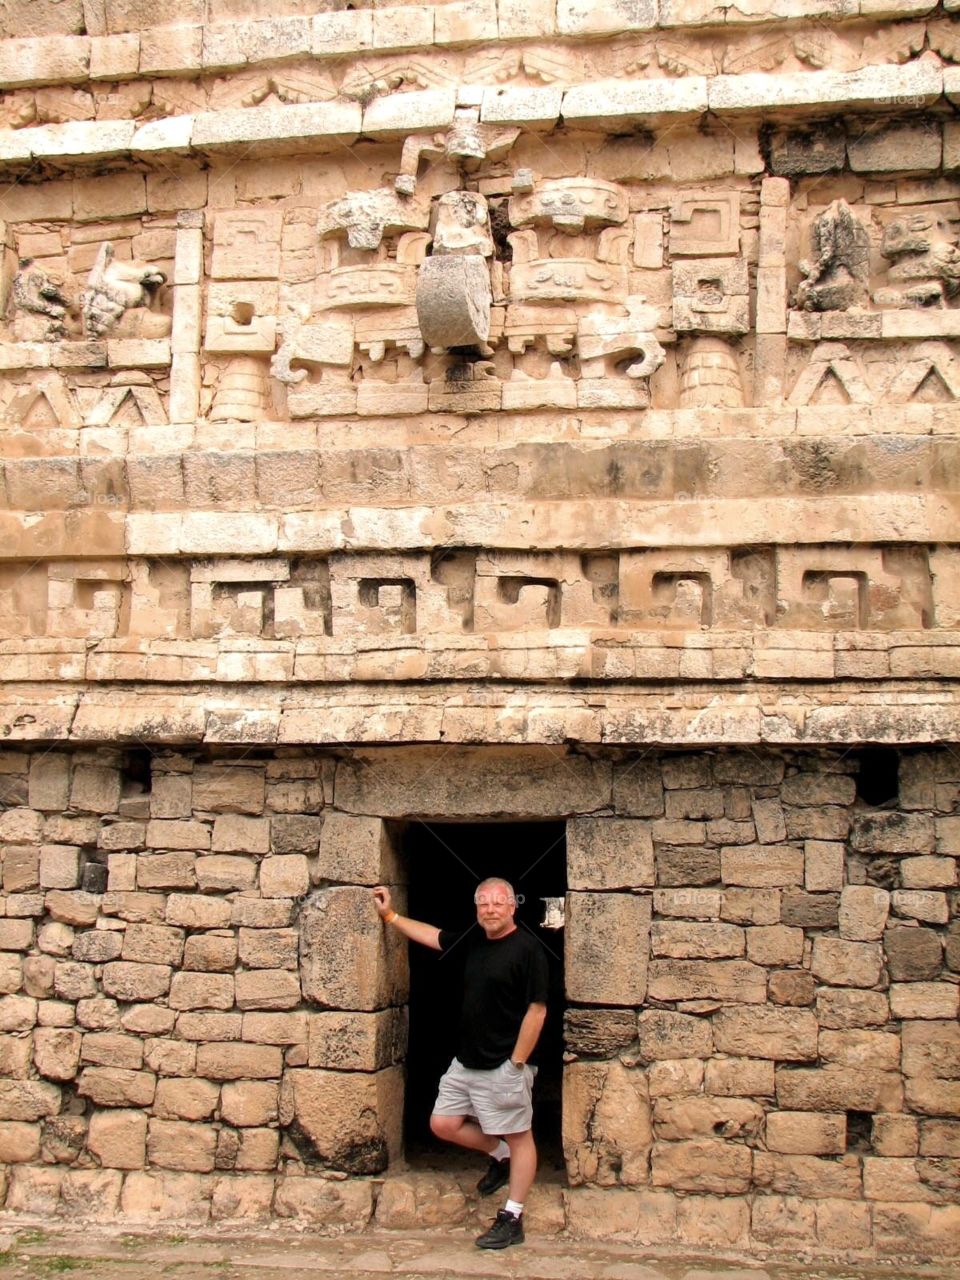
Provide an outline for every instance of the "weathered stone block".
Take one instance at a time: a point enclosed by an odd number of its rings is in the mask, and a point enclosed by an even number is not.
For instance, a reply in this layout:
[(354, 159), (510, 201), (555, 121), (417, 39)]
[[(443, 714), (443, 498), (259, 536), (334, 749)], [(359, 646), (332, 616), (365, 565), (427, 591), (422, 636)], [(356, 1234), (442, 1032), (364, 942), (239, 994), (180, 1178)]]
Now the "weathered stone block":
[(202, 892), (219, 892), (242, 891), (253, 887), (257, 878), (257, 864), (254, 858), (225, 854), (211, 854), (196, 860), (196, 883)]
[[(279, 1047), (226, 1042), (211, 1042), (200, 1044), (197, 1057), (198, 1075), (214, 1080), (267, 1079), (277, 1078), (281, 1075), (283, 1064), (283, 1052)], [(240, 1019), (237, 1018), (236, 1034), (240, 1035)]]
[(575, 1062), (565, 1067), (563, 1093), (563, 1138), (568, 1177), (574, 1185), (590, 1182), (608, 1186), (616, 1183), (643, 1184), (648, 1178), (650, 1148), (653, 1142), (647, 1081), (644, 1072), (613, 1062)]
[(802, 849), (793, 845), (779, 844), (759, 844), (742, 846), (729, 846), (721, 849), (721, 873), (724, 884), (758, 887), (766, 886), (777, 887), (803, 884), (804, 875), (804, 859)]
[(244, 1127), (270, 1125), (277, 1121), (279, 1114), (279, 1084), (268, 1081), (241, 1080), (224, 1084), (222, 1088), (220, 1109), (222, 1118), (226, 1123)]
[(668, 1186), (676, 1190), (707, 1192), (722, 1194), (743, 1194), (750, 1185), (753, 1154), (747, 1146), (716, 1140), (699, 1140), (684, 1142), (655, 1142), (651, 1155), (651, 1181), (654, 1186)]
[(40, 1153), (40, 1125), (14, 1121), (2, 1121), (0, 1125), (0, 1160), (5, 1164), (29, 1163), (38, 1160)]
[(87, 1067), (81, 1072), (76, 1089), (81, 1096), (90, 1098), (96, 1105), (108, 1107), (147, 1107), (152, 1104), (156, 1087), (156, 1077), (152, 1072), (148, 1072), (109, 1067)]
[(839, 928), (841, 938), (864, 941), (874, 941), (882, 936), (890, 909), (890, 895), (887, 891), (867, 885), (848, 885), (841, 891), (839, 913)]
[[(197, 858), (193, 851), (183, 851), (157, 854), (149, 852), (136, 857), (136, 880), (138, 889), (191, 889), (197, 885)], [(213, 858), (204, 858), (202, 865), (207, 869)]]
[(755, 1241), (780, 1247), (801, 1247), (815, 1245), (817, 1237), (816, 1210), (814, 1205), (794, 1196), (767, 1195), (757, 1196), (751, 1207), (751, 1234)]
[(851, 848), (857, 851), (872, 854), (888, 853), (895, 854), (933, 854), (936, 845), (934, 819), (930, 815), (890, 811), (856, 815), (850, 835)]
[(81, 962), (101, 964), (119, 958), (124, 940), (124, 935), (118, 932), (101, 929), (84, 930), (75, 936), (72, 949), (74, 958)]
[(361, 1174), (381, 1172), (400, 1154), (402, 1114), (402, 1074), (398, 1068), (392, 1067), (373, 1073), (345, 1073), (306, 1069), (286, 1070), (281, 1087), (281, 1121), (304, 1159), (309, 1163)]
[(171, 893), (167, 900), (165, 917), (168, 924), (191, 929), (220, 929), (229, 927), (232, 919), (232, 905), (227, 901), (198, 894), (183, 894)]
[(254, 854), (267, 854), (270, 849), (270, 819), (229, 814), (217, 816), (214, 823), (211, 847), (215, 852), (240, 852)]
[(170, 986), (169, 997), (169, 1005), (173, 1010), (212, 1009), (228, 1010), (233, 1007), (235, 995), (233, 974), (182, 972), (174, 975)]
[[(637, 1005), (643, 1002), (646, 992), (651, 920), (651, 899), (649, 895), (575, 892), (568, 894), (564, 945), (567, 999), (586, 1004)], [(610, 961), (615, 955), (618, 961), (614, 966)]]
[(721, 1136), (725, 1139), (742, 1138), (751, 1141), (757, 1140), (763, 1128), (764, 1110), (758, 1102), (740, 1097), (713, 1097), (661, 1098), (656, 1101), (653, 1112), (654, 1130), (658, 1140), (681, 1141)]
[(204, 1223), (208, 1218), (210, 1189), (208, 1181), (201, 1175), (189, 1173), (131, 1171), (125, 1179), (121, 1196), (121, 1212), (133, 1220), (168, 1222)]
[(902, 1029), (902, 1063), (904, 1073), (909, 1076), (929, 1075), (947, 1079), (960, 1079), (960, 1027), (953, 1021), (922, 1020), (904, 1022)]
[(804, 884), (806, 889), (811, 892), (841, 891), (843, 885), (845, 854), (845, 847), (841, 842), (816, 840), (806, 840), (804, 846), (805, 877)]
[(846, 1115), (841, 1113), (826, 1114), (811, 1112), (773, 1111), (766, 1118), (766, 1146), (771, 1151), (786, 1154), (819, 1155), (843, 1154), (846, 1148)]
[(279, 1219), (291, 1219), (309, 1224), (314, 1230), (336, 1234), (343, 1232), (363, 1230), (373, 1213), (372, 1183), (364, 1180), (330, 1181), (324, 1179), (297, 1177), (278, 1178), (272, 1211)]
[(611, 801), (611, 763), (553, 749), (487, 746), (481, 750), (447, 746), (435, 748), (381, 747), (374, 756), (359, 750), (337, 764), (337, 807), (346, 812), (377, 813), (387, 817), (432, 816), (476, 818), (509, 813), (518, 819), (542, 817), (554, 820), (562, 816), (595, 811)]
[(720, 854), (716, 849), (696, 846), (661, 846), (656, 849), (656, 883), (661, 886), (696, 886), (717, 883), (720, 879)]
[(778, 1068), (776, 1075), (777, 1102), (780, 1109), (831, 1112), (854, 1110), (869, 1111), (900, 1111), (903, 1104), (903, 1089), (899, 1073), (852, 1068), (836, 1065), (830, 1065), (820, 1068)]
[(146, 1151), (147, 1116), (143, 1111), (118, 1109), (110, 1111), (96, 1112), (90, 1117), (87, 1146), (103, 1167), (132, 1170), (142, 1168), (145, 1163)]
[(212, 1171), (215, 1163), (216, 1141), (216, 1131), (209, 1125), (151, 1118), (149, 1122), (147, 1141), (147, 1155), (151, 1164), (162, 1168), (203, 1173)]
[(654, 884), (654, 861), (653, 840), (649, 823), (638, 819), (618, 818), (578, 818), (567, 823), (567, 860), (569, 888), (577, 890), (606, 890), (645, 887)]
[(308, 860), (304, 855), (292, 854), (290, 855), (272, 855), (264, 858), (260, 866), (260, 892), (266, 898), (300, 898), (308, 892), (310, 885)]
[(102, 1032), (84, 1034), (81, 1050), (81, 1063), (139, 1070), (143, 1061), (143, 1042), (139, 1037), (113, 1032)]
[(212, 1081), (201, 1079), (163, 1079), (158, 1082), (153, 1109), (158, 1117), (197, 1121), (209, 1118), (217, 1106), (220, 1095), (220, 1087)]
[(876, 1155), (900, 1158), (916, 1156), (919, 1151), (919, 1122), (915, 1117), (895, 1115), (878, 1115), (873, 1117), (871, 1135), (871, 1146)]
[(651, 954), (658, 956), (711, 959), (742, 956), (745, 951), (745, 938), (743, 929), (732, 924), (716, 923), (696, 923), (688, 921), (655, 921), (651, 928)]
[(196, 1044), (169, 1038), (157, 1038), (144, 1041), (144, 1064), (146, 1068), (162, 1076), (192, 1076), (196, 1071)]
[(49, 1027), (40, 1027), (34, 1034), (34, 1063), (39, 1074), (48, 1079), (64, 1081), (73, 1079), (78, 1071), (82, 1037), (79, 1032), (71, 1028)]
[(64, 889), (73, 889), (78, 886), (80, 874), (80, 849), (75, 846), (50, 844), (41, 846), (40, 855), (39, 878), (41, 888)]
[(239, 955), (241, 963), (248, 968), (296, 968), (298, 960), (298, 934), (296, 929), (249, 929), (241, 928), (239, 932)]
[(308, 1037), (307, 1016), (304, 1012), (249, 1012), (243, 1016), (242, 1035), (243, 1040), (259, 1043), (283, 1045), (306, 1045)]
[(333, 1011), (311, 1014), (308, 1020), (308, 1066), (333, 1070), (375, 1071), (402, 1061), (406, 1052), (407, 1038), (407, 1020), (405, 1008), (390, 1008), (371, 1013), (339, 1012)]
[(101, 814), (117, 813), (121, 791), (121, 782), (119, 769), (97, 765), (79, 764), (74, 768), (70, 796), (70, 804), (73, 809)]
[(804, 1009), (772, 1008), (722, 1008), (712, 1019), (714, 1039), (718, 1052), (787, 1061), (814, 1061), (817, 1057), (818, 1024), (814, 1013)]
[(956, 1018), (960, 1012), (960, 989), (955, 983), (943, 982), (892, 983), (890, 990), (890, 1006), (893, 1017), (905, 1019), (947, 1019)]
[(260, 814), (263, 810), (265, 797), (265, 770), (260, 764), (242, 765), (212, 764), (195, 766), (192, 776), (193, 789), (192, 804), (194, 809), (222, 813)]
[(322, 879), (337, 882), (368, 885), (397, 883), (401, 879), (400, 868), (388, 828), (382, 819), (330, 812), (325, 815), (319, 842), (318, 871)]
[(0, 1080), (0, 1120), (40, 1120), (45, 1116), (55, 1116), (60, 1111), (60, 1092), (55, 1084), (46, 1084), (40, 1080)]
[(890, 1014), (888, 997), (883, 993), (876, 991), (833, 989), (819, 989), (816, 999), (816, 1011), (821, 1027), (840, 1029), (855, 1027), (880, 1026), (888, 1021)]
[[(304, 999), (329, 1007), (371, 1011), (405, 1001), (409, 981), (406, 940), (394, 930), (385, 929), (377, 915), (368, 889), (335, 887), (316, 891), (305, 904), (300, 914), (300, 943), (301, 979)], [(355, 963), (348, 967), (341, 963), (340, 951), (344, 937), (351, 937)]]
[(301, 981), (298, 973), (282, 969), (263, 969), (252, 971), (238, 972), (235, 979), (237, 1008), (244, 1009), (284, 1010), (296, 1007), (301, 1002)]
[(713, 999), (737, 1001), (752, 1004), (763, 1004), (766, 998), (766, 970), (747, 961), (729, 960), (707, 961), (675, 959), (651, 960), (649, 967), (648, 992), (651, 999), (665, 1001)]
[(720, 1096), (747, 1096), (772, 1097), (775, 1092), (775, 1071), (773, 1061), (740, 1057), (714, 1058), (706, 1063), (704, 1086), (706, 1092)]
[(123, 960), (163, 965), (178, 966), (182, 960), (184, 941), (184, 933), (182, 929), (167, 926), (130, 923), (124, 933), (121, 955)]
[(780, 919), (781, 905), (781, 891), (774, 888), (759, 888), (745, 889), (727, 888), (722, 891), (720, 915), (722, 919), (735, 923), (746, 925), (769, 925), (777, 923)]
[(103, 988), (107, 994), (128, 1002), (153, 999), (167, 994), (170, 988), (172, 974), (170, 967), (166, 965), (131, 962), (121, 960), (104, 965)]
[(804, 935), (802, 930), (783, 925), (752, 927), (746, 930), (746, 948), (747, 958), (755, 963), (768, 966), (777, 965), (797, 965), (801, 962), (803, 953)]
[(712, 1030), (709, 1020), (666, 1010), (647, 1009), (640, 1013), (637, 1028), (641, 1056), (644, 1061), (678, 1058), (710, 1058), (714, 1049)]
[(236, 936), (232, 934), (208, 933), (195, 934), (188, 937), (185, 944), (183, 966), (187, 970), (210, 972), (230, 972), (236, 967), (238, 949)]
[(835, 1030), (822, 1029), (819, 1038), (819, 1053), (822, 1061), (839, 1063), (854, 1067), (861, 1066), (878, 1070), (897, 1071), (900, 1067), (900, 1037), (896, 1033), (857, 1029)]
[(830, 985), (868, 988), (876, 985), (880, 980), (883, 958), (882, 948), (876, 943), (847, 941), (843, 939), (820, 936), (814, 939), (811, 968), (814, 975)]
[(801, 1196), (806, 1199), (832, 1198), (852, 1200), (860, 1200), (862, 1192), (859, 1160), (854, 1156), (845, 1156), (836, 1160), (810, 1155), (785, 1155), (759, 1151), (755, 1154), (753, 1173), (755, 1184), (781, 1194)]
[(891, 980), (899, 982), (927, 981), (934, 980), (940, 976), (944, 957), (940, 935), (932, 929), (899, 927), (893, 927), (886, 930), (883, 937), (884, 951)]

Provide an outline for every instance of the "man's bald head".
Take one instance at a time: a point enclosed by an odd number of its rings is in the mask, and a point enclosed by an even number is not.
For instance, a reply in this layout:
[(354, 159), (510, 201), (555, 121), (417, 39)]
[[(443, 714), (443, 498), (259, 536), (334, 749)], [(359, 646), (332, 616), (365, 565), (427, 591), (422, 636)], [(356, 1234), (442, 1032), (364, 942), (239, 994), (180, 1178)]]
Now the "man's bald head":
[(482, 894), (498, 888), (502, 889), (511, 902), (516, 904), (516, 896), (512, 884), (501, 877), (490, 877), (483, 880), (477, 887), (474, 897), (475, 904), (479, 902), (480, 896)]

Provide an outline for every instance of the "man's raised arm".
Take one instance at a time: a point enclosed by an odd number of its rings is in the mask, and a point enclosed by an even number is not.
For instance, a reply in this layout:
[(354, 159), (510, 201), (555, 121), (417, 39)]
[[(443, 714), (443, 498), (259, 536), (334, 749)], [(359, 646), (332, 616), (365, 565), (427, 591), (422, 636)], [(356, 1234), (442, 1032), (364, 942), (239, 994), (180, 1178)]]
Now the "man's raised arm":
[(440, 950), (440, 930), (434, 926), (402, 916), (394, 910), (391, 904), (391, 895), (389, 889), (384, 886), (377, 886), (372, 891), (377, 912), (385, 924), (391, 925), (405, 936), (431, 949)]

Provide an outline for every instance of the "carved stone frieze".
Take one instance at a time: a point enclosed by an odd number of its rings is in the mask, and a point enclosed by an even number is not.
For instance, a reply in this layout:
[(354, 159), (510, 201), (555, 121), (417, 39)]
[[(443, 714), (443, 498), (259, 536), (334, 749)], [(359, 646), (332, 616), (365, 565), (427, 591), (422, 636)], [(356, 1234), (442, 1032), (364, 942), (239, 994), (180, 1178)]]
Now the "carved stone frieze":
[(588, 552), (451, 549), (420, 552), (186, 559), (76, 560), (13, 566), (0, 575), (0, 626), (7, 637), (23, 634), (16, 615), (30, 619), (30, 633), (96, 640), (118, 637), (216, 639), (243, 636), (268, 640), (307, 638), (341, 648), (406, 637), (418, 645), (426, 638), (532, 631), (596, 630), (621, 633), (673, 630), (761, 631), (772, 628), (824, 631), (919, 631), (954, 627), (957, 548), (938, 547), (932, 561), (926, 547), (834, 546), (675, 548)]

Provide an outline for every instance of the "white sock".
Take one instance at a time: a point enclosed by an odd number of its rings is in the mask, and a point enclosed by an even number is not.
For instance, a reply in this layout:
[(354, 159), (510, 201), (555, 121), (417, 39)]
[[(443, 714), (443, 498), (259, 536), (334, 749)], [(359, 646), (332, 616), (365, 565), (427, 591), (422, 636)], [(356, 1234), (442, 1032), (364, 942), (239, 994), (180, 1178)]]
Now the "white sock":
[(491, 1157), (499, 1161), (508, 1158), (510, 1153), (508, 1144), (502, 1138), (491, 1153)]
[(515, 1217), (519, 1218), (522, 1214), (524, 1206), (523, 1204), (510, 1199), (507, 1199), (505, 1206), (505, 1210)]

